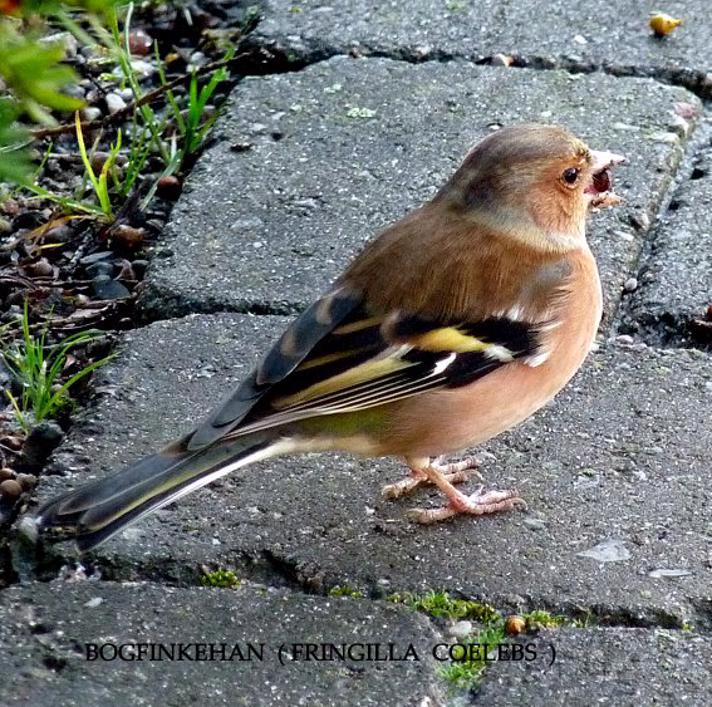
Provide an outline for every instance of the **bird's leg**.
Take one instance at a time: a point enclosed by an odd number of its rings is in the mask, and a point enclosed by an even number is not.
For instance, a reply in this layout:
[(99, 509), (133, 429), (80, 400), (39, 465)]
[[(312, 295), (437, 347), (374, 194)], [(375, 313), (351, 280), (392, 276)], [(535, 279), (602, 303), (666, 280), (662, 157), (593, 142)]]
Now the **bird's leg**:
[(411, 468), (416, 469), (427, 477), (430, 483), (434, 484), (448, 498), (448, 504), (443, 507), (432, 509), (414, 509), (408, 512), (408, 518), (422, 524), (429, 524), (448, 519), (456, 515), (466, 513), (474, 515), (482, 515), (502, 511), (511, 510), (518, 506), (526, 508), (526, 504), (515, 489), (484, 492), (482, 485), (471, 495), (465, 495), (453, 486), (437, 465), (433, 465), (427, 460), (412, 460)]
[[(418, 488), (425, 485), (431, 485), (435, 483), (424, 471), (422, 462), (425, 461), (427, 466), (437, 469), (441, 476), (451, 484), (457, 484), (468, 480), (470, 472), (478, 468), (480, 463), (477, 459), (470, 457), (458, 462), (440, 464), (436, 461), (424, 460), (407, 460), (410, 467), (410, 475), (395, 483), (384, 486), (382, 490), (382, 497), (392, 500), (410, 494)], [(475, 471), (475, 475), (481, 479), (479, 473)]]

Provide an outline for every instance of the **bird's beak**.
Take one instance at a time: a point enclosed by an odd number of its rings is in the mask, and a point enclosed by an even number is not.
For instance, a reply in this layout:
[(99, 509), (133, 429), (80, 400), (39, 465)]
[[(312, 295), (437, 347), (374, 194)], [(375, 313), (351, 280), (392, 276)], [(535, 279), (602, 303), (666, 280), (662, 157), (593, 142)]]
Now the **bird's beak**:
[(627, 161), (624, 156), (606, 151), (595, 151), (590, 152), (592, 159), (592, 182), (585, 190), (590, 207), (614, 206), (621, 203), (621, 198), (613, 191), (610, 170), (614, 167)]

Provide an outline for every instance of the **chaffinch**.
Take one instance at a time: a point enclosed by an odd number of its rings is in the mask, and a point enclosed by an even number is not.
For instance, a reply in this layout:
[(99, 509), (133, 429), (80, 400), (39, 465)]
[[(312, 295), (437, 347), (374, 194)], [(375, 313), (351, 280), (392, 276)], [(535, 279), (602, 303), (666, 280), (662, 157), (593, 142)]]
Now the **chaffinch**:
[(448, 500), (445, 507), (411, 512), (416, 521), (430, 523), (461, 513), (477, 515), (510, 509), (522, 502), (515, 489), (464, 494), (452, 485), (465, 480), (476, 462), (439, 463), (436, 458), (483, 442), (521, 422), (550, 400), (578, 370), (591, 347), (601, 316), (601, 291), (596, 264), (585, 239), (585, 219), (590, 207), (617, 204), (618, 198), (611, 189), (610, 168), (624, 160), (617, 154), (594, 151), (561, 127), (527, 124), (500, 129), (471, 149), (461, 166), (431, 201), (407, 215), (368, 244), (327, 292), (293, 322), (253, 372), (197, 428), (169, 446), (115, 474), (48, 502), (31, 521), (31, 532), (52, 539), (74, 538), (81, 551), (90, 549), (136, 520), (242, 466), (279, 455), (336, 449), (375, 457), (396, 455), (405, 458), (412, 475), (383, 489), (387, 497), (396, 498), (426, 483), (436, 485)]

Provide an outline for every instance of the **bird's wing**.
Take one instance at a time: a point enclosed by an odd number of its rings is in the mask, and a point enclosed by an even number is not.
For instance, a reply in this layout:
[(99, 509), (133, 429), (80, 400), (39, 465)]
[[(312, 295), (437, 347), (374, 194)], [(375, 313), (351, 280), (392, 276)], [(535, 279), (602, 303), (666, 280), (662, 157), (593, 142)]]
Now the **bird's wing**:
[(379, 316), (369, 312), (357, 296), (342, 289), (330, 293), (304, 312), (289, 328), (250, 377), (208, 419), (193, 435), (188, 448), (199, 448), (229, 433), (238, 435), (316, 416), (351, 412), (392, 402), (437, 388), (451, 388), (467, 384), (516, 359), (537, 356), (541, 343), (541, 326), (501, 316), (494, 316), (478, 321), (441, 321), (395, 312)]

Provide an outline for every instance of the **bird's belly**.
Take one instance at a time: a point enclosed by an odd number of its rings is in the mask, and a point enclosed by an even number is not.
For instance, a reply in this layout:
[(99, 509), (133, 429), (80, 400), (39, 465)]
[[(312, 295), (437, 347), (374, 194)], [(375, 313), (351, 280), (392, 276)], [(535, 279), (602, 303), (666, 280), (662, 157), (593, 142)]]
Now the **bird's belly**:
[(592, 312), (591, 322), (580, 322), (580, 332), (568, 340), (566, 346), (558, 347), (543, 364), (533, 367), (519, 361), (508, 364), (461, 388), (431, 392), (402, 401), (395, 406), (389, 416), (391, 423), (382, 438), (380, 453), (384, 455), (433, 456), (452, 453), (481, 443), (520, 423), (552, 399), (566, 384), (582, 364), (590, 348), (597, 325), (599, 316)]

